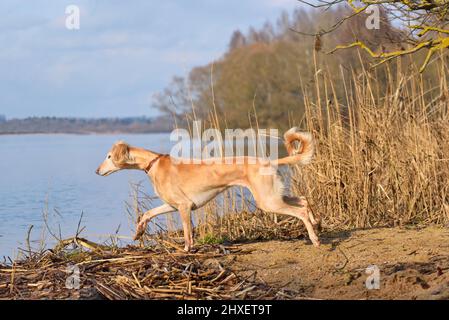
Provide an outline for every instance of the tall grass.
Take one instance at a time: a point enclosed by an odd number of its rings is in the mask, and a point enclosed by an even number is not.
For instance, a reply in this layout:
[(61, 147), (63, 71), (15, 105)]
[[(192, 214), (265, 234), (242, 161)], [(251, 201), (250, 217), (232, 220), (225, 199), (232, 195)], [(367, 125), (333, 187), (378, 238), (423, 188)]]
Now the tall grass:
[[(362, 69), (362, 72), (342, 73), (341, 80), (345, 88), (345, 96), (339, 96), (328, 72), (315, 66), (315, 76), (311, 85), (301, 85), (306, 113), (299, 119), (292, 117), (292, 125), (300, 125), (303, 130), (311, 132), (315, 138), (316, 150), (314, 161), (306, 167), (292, 166), (287, 173), (290, 180), (290, 193), (306, 197), (314, 212), (321, 215), (324, 227), (328, 230), (355, 228), (366, 228), (382, 226), (444, 224), (449, 221), (449, 109), (448, 66), (442, 58), (431, 67), (439, 69), (439, 77), (431, 84), (425, 83), (416, 66), (412, 64), (404, 70), (404, 62), (384, 69), (385, 74), (379, 75), (379, 70)], [(267, 239), (297, 236), (302, 232), (302, 224), (295, 219), (261, 212), (240, 188), (227, 190), (223, 196), (194, 213), (194, 220), (197, 239), (208, 242), (226, 239)], [(169, 231), (178, 233), (180, 226), (171, 220)], [(212, 110), (210, 121), (212, 126), (219, 127), (216, 115)]]
[[(352, 79), (340, 79), (352, 85), (346, 87), (346, 97), (337, 97), (325, 72), (316, 78), (315, 100), (305, 93), (306, 114), (304, 121), (305, 129), (312, 132), (317, 142), (316, 156), (313, 164), (295, 171), (295, 193), (306, 194), (313, 206), (321, 212), (327, 226), (334, 228), (345, 228), (440, 223), (449, 222), (449, 94), (447, 82), (448, 69), (445, 62), (440, 63), (440, 75), (433, 88), (424, 83), (415, 66), (411, 65), (408, 71), (402, 71), (399, 60), (395, 74), (388, 67), (386, 74), (387, 84), (382, 85), (376, 76), (376, 71), (363, 70), (360, 74), (352, 73)], [(379, 91), (383, 86), (384, 92)]]

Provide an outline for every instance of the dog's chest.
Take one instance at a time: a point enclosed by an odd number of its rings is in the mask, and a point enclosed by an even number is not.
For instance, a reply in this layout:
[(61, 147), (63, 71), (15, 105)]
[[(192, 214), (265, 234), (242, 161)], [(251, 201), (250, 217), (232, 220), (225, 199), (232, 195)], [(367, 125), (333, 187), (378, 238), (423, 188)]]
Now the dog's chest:
[(162, 189), (158, 184), (153, 177), (149, 177), (151, 178), (151, 180), (153, 187), (155, 195), (164, 200), (165, 200), (163, 196), (165, 195), (161, 194), (160, 188), (161, 189)]
[(219, 189), (213, 189), (189, 195), (189, 197), (195, 205), (196, 208), (200, 208), (206, 204), (220, 193), (225, 190), (225, 188), (221, 188)]
[(168, 181), (156, 176), (150, 175), (155, 195), (157, 196), (166, 203), (170, 205), (175, 206), (180, 203), (188, 201), (187, 199), (183, 199), (183, 193), (179, 191), (179, 187), (175, 184), (172, 184)]

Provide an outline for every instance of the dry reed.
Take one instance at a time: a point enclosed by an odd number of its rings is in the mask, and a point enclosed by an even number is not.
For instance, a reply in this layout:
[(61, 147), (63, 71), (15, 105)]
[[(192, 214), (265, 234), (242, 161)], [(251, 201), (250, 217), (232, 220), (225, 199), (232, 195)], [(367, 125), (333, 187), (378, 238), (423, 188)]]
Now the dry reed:
[[(243, 277), (236, 274), (227, 265), (222, 265), (218, 259), (230, 254), (235, 255), (249, 253), (236, 246), (204, 245), (196, 253), (186, 253), (174, 243), (162, 240), (145, 249), (136, 247), (114, 248), (98, 245), (82, 238), (72, 238), (61, 242), (55, 249), (21, 260), (16, 261), (11, 265), (0, 265), (0, 299), (108, 299), (113, 300), (136, 299), (282, 299), (295, 298), (299, 293), (286, 290), (273, 288), (260, 281), (256, 281), (256, 273)], [(74, 267), (79, 268), (78, 279), (73, 278), (75, 274)]]

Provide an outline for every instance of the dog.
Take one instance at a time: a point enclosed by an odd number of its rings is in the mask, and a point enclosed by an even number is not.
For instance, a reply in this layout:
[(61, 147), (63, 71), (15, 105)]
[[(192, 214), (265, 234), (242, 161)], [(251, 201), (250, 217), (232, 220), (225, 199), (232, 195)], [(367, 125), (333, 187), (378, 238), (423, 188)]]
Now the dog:
[[(162, 199), (164, 204), (148, 211), (143, 214), (138, 222), (134, 240), (138, 240), (144, 233), (148, 222), (153, 218), (161, 214), (179, 211), (183, 227), (185, 243), (184, 250), (188, 252), (193, 248), (193, 237), (191, 219), (191, 211), (202, 207), (223, 191), (233, 186), (242, 186), (248, 188), (255, 200), (257, 207), (264, 211), (291, 216), (298, 218), (304, 223), (311, 241), (316, 247), (320, 245), (319, 239), (313, 227), (319, 227), (321, 219), (319, 215), (315, 217), (304, 198), (291, 197), (283, 195), (283, 184), (280, 177), (276, 172), (277, 166), (298, 164), (305, 165), (311, 162), (314, 152), (314, 143), (311, 133), (300, 132), (297, 128), (293, 128), (284, 133), (284, 143), (288, 153), (287, 157), (271, 161), (249, 161), (255, 159), (250, 157), (228, 158), (232, 161), (219, 161), (195, 163), (178, 163), (168, 155), (161, 154), (138, 147), (133, 147), (122, 141), (116, 142), (107, 154), (106, 159), (100, 165), (96, 171), (97, 175), (106, 176), (123, 169), (134, 169), (144, 171), (150, 178), (153, 184), (156, 195)], [(261, 170), (273, 169), (275, 174), (260, 174)], [(295, 147), (296, 143), (301, 144), (298, 151)]]

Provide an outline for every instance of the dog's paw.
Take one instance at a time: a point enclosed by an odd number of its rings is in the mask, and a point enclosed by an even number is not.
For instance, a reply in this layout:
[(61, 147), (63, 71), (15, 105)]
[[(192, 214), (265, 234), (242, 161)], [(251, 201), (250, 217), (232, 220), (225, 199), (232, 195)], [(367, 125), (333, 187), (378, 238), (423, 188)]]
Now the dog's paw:
[(196, 248), (192, 245), (188, 246), (190, 245), (185, 245), (184, 247), (184, 251), (187, 253), (195, 253), (198, 249)]
[(309, 238), (312, 243), (315, 247), (319, 247), (321, 243), (320, 242), (319, 238), (315, 235), (310, 235)]
[(143, 235), (145, 232), (145, 228), (140, 226), (140, 223), (137, 228), (136, 232), (133, 239), (135, 241), (139, 240)]
[(137, 231), (133, 238), (133, 241), (137, 241), (138, 240), (142, 237), (143, 233), (139, 233), (141, 232), (137, 233)]
[(313, 245), (313, 246), (318, 247), (320, 247), (321, 244), (319, 239), (317, 238), (312, 238), (310, 239)]

